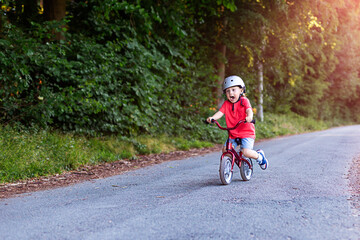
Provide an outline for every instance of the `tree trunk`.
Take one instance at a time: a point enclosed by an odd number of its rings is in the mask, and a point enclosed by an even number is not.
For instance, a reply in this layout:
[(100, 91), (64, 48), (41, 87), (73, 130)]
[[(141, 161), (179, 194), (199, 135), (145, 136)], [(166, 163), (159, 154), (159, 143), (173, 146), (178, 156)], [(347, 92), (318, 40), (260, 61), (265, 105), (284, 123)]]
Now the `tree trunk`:
[[(226, 51), (227, 47), (224, 43), (220, 41), (217, 45), (218, 56), (217, 61), (217, 70), (218, 82), (216, 90), (217, 107), (220, 108), (224, 101), (222, 95), (223, 94), (222, 85), (225, 77), (225, 73), (226, 65), (225, 67), (226, 57)], [(219, 32), (219, 36), (223, 32), (227, 25), (228, 21), (226, 17), (225, 16), (222, 23), (222, 27)]]
[(217, 67), (218, 83), (216, 94), (218, 110), (220, 108), (224, 101), (222, 95), (223, 93), (222, 86), (225, 76), (225, 64), (226, 50), (226, 46), (227, 45), (223, 44), (219, 46), (218, 49), (220, 56)]
[(261, 122), (264, 120), (263, 109), (263, 65), (261, 61), (262, 60), (258, 60), (258, 89), (259, 93), (258, 104), (257, 116), (258, 118)]
[[(262, 42), (262, 46), (260, 47), (261, 51), (260, 55), (259, 55), (257, 63), (258, 67), (258, 88), (259, 96), (258, 101), (259, 99), (258, 106), (257, 117), (261, 122), (264, 121), (263, 106), (263, 89), (264, 91), (263, 82), (263, 61), (262, 56), (265, 50), (266, 43), (265, 38), (263, 38)], [(262, 29), (262, 33), (264, 37), (265, 36), (265, 28), (263, 25)]]
[(38, 5), (38, 1), (36, 0), (24, 0), (24, 10), (22, 18), (26, 21), (32, 20), (36, 15), (37, 17)]
[[(66, 13), (66, 1), (68, 0), (43, 0), (44, 14), (46, 20), (49, 21), (54, 21), (52, 20), (60, 21), (65, 17)], [(64, 35), (60, 32), (56, 32), (56, 40), (61, 40), (65, 39)]]

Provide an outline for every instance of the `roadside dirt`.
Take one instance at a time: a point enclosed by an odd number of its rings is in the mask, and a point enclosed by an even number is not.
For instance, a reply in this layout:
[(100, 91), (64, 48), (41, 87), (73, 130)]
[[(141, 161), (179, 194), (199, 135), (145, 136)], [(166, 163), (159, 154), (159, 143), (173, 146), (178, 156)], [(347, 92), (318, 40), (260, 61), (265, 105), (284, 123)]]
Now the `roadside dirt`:
[[(104, 178), (124, 173), (125, 172), (144, 167), (168, 161), (184, 159), (185, 158), (202, 155), (220, 150), (222, 145), (217, 145), (210, 148), (196, 149), (192, 149), (188, 151), (176, 151), (169, 153), (155, 154), (139, 156), (134, 160), (121, 160), (111, 163), (106, 163), (95, 166), (85, 166), (75, 171), (72, 171), (59, 175), (44, 177), (11, 183), (5, 184), (0, 184), (0, 199), (15, 197), (20, 194), (66, 186), (86, 181)], [(351, 194), (350, 201), (353, 208), (360, 209), (360, 157), (353, 161), (348, 173), (347, 178), (349, 179), (350, 193)]]
[(349, 200), (350, 200), (353, 207), (358, 210), (356, 214), (360, 215), (359, 208), (360, 210), (360, 157), (359, 157), (355, 159), (354, 159), (352, 164), (351, 165), (348, 175), (349, 183), (351, 191), (351, 196)]
[(15, 197), (20, 194), (66, 186), (78, 183), (85, 181), (89, 181), (108, 177), (124, 173), (125, 172), (140, 168), (173, 160), (178, 160), (190, 157), (202, 155), (220, 150), (222, 145), (217, 145), (211, 148), (193, 149), (186, 151), (176, 151), (169, 153), (153, 154), (141, 156), (137, 156), (137, 158), (133, 160), (121, 160), (111, 163), (105, 163), (95, 166), (85, 166), (75, 171), (66, 172), (62, 174), (26, 180), (27, 181), (19, 181), (14, 183), (0, 184), (0, 199)]

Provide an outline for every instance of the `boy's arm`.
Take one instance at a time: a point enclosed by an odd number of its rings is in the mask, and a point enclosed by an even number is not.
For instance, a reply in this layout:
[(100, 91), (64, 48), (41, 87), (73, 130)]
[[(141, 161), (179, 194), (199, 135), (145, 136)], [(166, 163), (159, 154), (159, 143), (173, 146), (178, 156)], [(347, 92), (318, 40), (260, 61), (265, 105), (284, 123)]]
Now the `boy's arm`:
[(247, 114), (246, 119), (245, 117), (246, 122), (250, 123), (253, 119), (253, 113), (252, 108), (248, 108), (246, 111), (246, 116)]
[(211, 123), (211, 119), (217, 120), (221, 118), (221, 117), (225, 114), (220, 111), (216, 112), (212, 117), (208, 117), (207, 119), (207, 122)]

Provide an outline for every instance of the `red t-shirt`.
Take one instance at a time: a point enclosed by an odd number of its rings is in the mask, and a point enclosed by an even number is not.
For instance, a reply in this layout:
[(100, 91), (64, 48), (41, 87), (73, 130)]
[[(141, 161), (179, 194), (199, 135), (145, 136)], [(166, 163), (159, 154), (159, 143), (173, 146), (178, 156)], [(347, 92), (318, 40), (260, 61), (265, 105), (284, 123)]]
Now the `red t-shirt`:
[[(225, 114), (226, 123), (228, 128), (232, 128), (233, 127), (241, 120), (245, 120), (246, 116), (246, 111), (248, 108), (252, 108), (249, 100), (245, 97), (240, 97), (239, 101), (238, 101), (234, 104), (229, 101), (225, 101), (223, 105), (221, 106), (220, 111)], [(255, 127), (253, 123), (244, 123), (246, 124), (241, 123), (236, 129), (230, 131), (230, 138), (234, 139), (237, 138), (251, 138), (255, 139)]]

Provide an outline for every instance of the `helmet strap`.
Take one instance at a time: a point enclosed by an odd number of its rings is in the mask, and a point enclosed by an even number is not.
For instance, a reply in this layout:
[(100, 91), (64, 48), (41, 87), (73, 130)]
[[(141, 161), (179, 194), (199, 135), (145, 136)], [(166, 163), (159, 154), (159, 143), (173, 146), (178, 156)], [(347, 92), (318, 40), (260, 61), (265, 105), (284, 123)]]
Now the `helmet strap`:
[(232, 107), (232, 111), (234, 111), (234, 106), (237, 102), (241, 101), (240, 104), (243, 105), (242, 103), (242, 99), (241, 99), (243, 95), (242, 93), (239, 97), (239, 99), (234, 103), (233, 103)]

